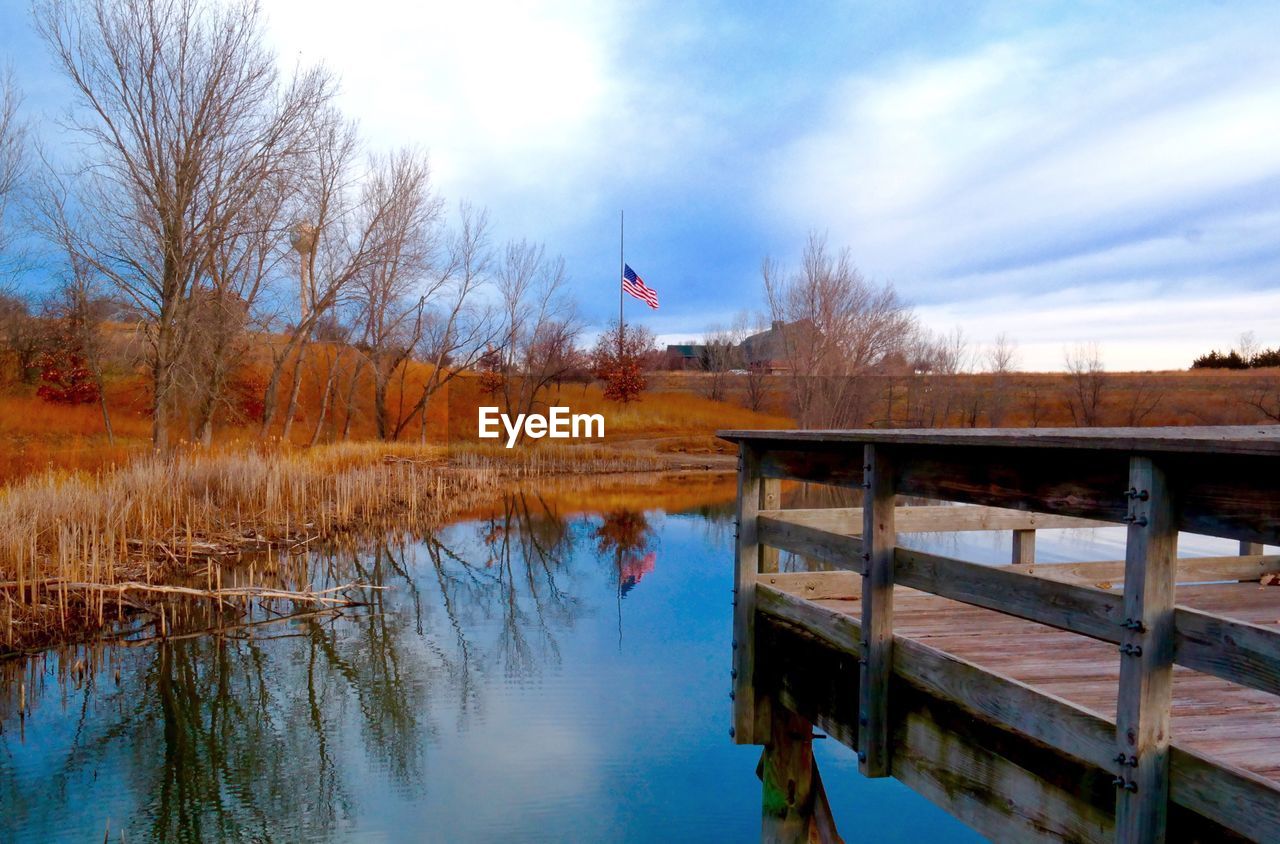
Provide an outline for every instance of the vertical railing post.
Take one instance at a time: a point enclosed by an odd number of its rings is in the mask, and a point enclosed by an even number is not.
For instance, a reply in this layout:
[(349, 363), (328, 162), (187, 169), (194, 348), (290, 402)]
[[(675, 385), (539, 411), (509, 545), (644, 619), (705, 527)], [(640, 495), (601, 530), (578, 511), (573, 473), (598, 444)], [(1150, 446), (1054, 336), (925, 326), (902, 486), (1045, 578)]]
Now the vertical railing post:
[(756, 585), (760, 569), (760, 546), (758, 542), (757, 517), (766, 486), (760, 474), (760, 454), (757, 448), (745, 441), (740, 443), (738, 474), (738, 501), (734, 591), (733, 660), (733, 725), (731, 731), (736, 744), (763, 744), (766, 737), (757, 734), (757, 703), (754, 682)]
[(861, 663), (860, 667), (858, 753), (860, 771), (870, 778), (890, 775), (889, 719), (888, 702), (890, 677), (892, 670), (894, 552), (896, 541), (894, 504), (896, 484), (895, 472), (890, 453), (872, 444), (864, 446), (864, 477), (862, 581)]
[(1035, 547), (1036, 531), (1033, 529), (1013, 530), (1012, 547), (1012, 563), (1016, 565), (1030, 565), (1035, 563)]
[(1177, 526), (1170, 488), (1162, 469), (1148, 457), (1134, 456), (1130, 460), (1129, 521), (1125, 568), (1124, 609), (1117, 718), (1117, 788), (1116, 837), (1118, 842), (1163, 842), (1166, 833), (1169, 778), (1170, 711), (1172, 698)]
[[(760, 483), (760, 510), (775, 510), (781, 508), (781, 480), (774, 478), (761, 478)], [(777, 573), (779, 569), (780, 550), (766, 545), (761, 545), (758, 552), (760, 556), (759, 569), (761, 573)]]
[(1262, 555), (1265, 550), (1262, 543), (1241, 540), (1239, 544), (1239, 556), (1246, 556)]

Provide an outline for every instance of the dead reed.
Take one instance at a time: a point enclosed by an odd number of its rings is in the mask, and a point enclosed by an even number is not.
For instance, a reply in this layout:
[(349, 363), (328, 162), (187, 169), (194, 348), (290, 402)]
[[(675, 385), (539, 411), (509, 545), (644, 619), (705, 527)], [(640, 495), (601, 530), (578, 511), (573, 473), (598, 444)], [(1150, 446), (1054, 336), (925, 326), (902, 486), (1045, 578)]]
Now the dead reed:
[[(139, 610), (157, 615), (157, 630), (165, 631), (168, 596), (201, 594), (220, 604), (231, 596), (246, 601), (258, 592), (277, 600), (290, 596), (275, 588), (289, 559), (309, 542), (346, 533), (437, 525), (499, 491), (510, 480), (550, 474), (633, 472), (662, 468), (659, 455), (628, 455), (602, 446), (518, 449), (458, 448), (404, 444), (346, 443), (305, 450), (250, 448), (144, 457), (116, 470), (93, 474), (52, 472), (28, 478), (0, 490), (0, 655), (53, 643), (81, 639)], [(297, 594), (302, 603), (317, 603), (305, 591)]]

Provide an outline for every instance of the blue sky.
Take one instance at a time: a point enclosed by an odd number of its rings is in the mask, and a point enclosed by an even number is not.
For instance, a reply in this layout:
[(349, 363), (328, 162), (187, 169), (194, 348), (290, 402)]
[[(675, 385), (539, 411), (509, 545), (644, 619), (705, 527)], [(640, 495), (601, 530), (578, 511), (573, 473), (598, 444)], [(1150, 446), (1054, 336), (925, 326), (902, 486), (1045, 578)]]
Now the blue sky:
[[(832, 244), (848, 245), (865, 276), (892, 283), (936, 331), (960, 326), (979, 347), (1003, 330), (1018, 341), (1024, 368), (1061, 368), (1064, 346), (1096, 340), (1110, 369), (1182, 367), (1203, 348), (1228, 346), (1246, 329), (1266, 345), (1280, 345), (1280, 49), (1280, 7), (1273, 3), (681, 3), (677, 2), (425, 3), (396, 0), (263, 0), (283, 62), (323, 62), (343, 77), (343, 102), (375, 148), (414, 143), (430, 150), (442, 193), (489, 207), (500, 236), (529, 236), (564, 254), (586, 317), (597, 327), (616, 313), (618, 209), (627, 210), (627, 260), (663, 297), (656, 315), (633, 303), (628, 310), (665, 339), (680, 340), (763, 304), (758, 265), (765, 255), (793, 262), (809, 230), (827, 231)], [(27, 22), (24, 2), (0, 3), (0, 50), (16, 70), (34, 114), (57, 112), (64, 91)]]

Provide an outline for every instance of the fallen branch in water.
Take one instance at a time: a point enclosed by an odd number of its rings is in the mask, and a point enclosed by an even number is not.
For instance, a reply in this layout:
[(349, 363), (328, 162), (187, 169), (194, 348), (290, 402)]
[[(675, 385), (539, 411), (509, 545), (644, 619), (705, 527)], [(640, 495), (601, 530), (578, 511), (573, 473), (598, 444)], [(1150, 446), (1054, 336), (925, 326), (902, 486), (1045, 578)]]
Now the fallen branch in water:
[(114, 592), (121, 596), (125, 593), (134, 591), (149, 594), (166, 594), (220, 600), (226, 598), (241, 597), (323, 603), (338, 606), (357, 606), (364, 603), (343, 597), (332, 597), (336, 593), (356, 588), (371, 589), (384, 589), (388, 587), (351, 582), (347, 584), (318, 591), (295, 591), (262, 587), (234, 587), (218, 589), (206, 589), (169, 585), (149, 584), (133, 581), (111, 584), (76, 582), (65, 582), (53, 584), (53, 588), (68, 590)]
[[(140, 647), (162, 642), (170, 642), (207, 636), (222, 636), (284, 622), (337, 615), (341, 615), (343, 607), (329, 606), (320, 608), (305, 610), (265, 619), (213, 626), (174, 635), (156, 635), (139, 638), (120, 637), (100, 640), (103, 644), (124, 647)], [(357, 601), (347, 605), (356, 607), (366, 605)]]

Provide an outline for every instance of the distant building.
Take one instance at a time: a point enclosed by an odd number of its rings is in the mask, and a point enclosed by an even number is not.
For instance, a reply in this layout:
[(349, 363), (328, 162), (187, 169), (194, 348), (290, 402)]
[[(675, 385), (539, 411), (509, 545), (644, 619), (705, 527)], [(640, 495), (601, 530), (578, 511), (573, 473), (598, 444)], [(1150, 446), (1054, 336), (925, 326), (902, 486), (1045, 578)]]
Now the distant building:
[(722, 371), (739, 371), (743, 368), (767, 374), (783, 374), (791, 372), (790, 357), (787, 351), (787, 339), (803, 344), (813, 330), (811, 320), (802, 320), (790, 323), (775, 320), (768, 330), (749, 336), (732, 349), (732, 354), (724, 354), (718, 346), (714, 355), (706, 344), (668, 344), (664, 357), (664, 368), (675, 371), (703, 371), (713, 367)]
[(788, 338), (794, 343), (805, 339), (806, 335), (814, 330), (812, 322), (806, 319), (787, 324), (777, 320), (773, 321), (769, 329), (745, 338), (740, 345), (743, 360), (749, 369), (769, 374), (785, 374), (791, 371), (791, 357), (787, 351)]
[(671, 371), (682, 371), (686, 370), (699, 371), (703, 368), (706, 346), (698, 344), (669, 344), (666, 348), (664, 359), (664, 368)]

